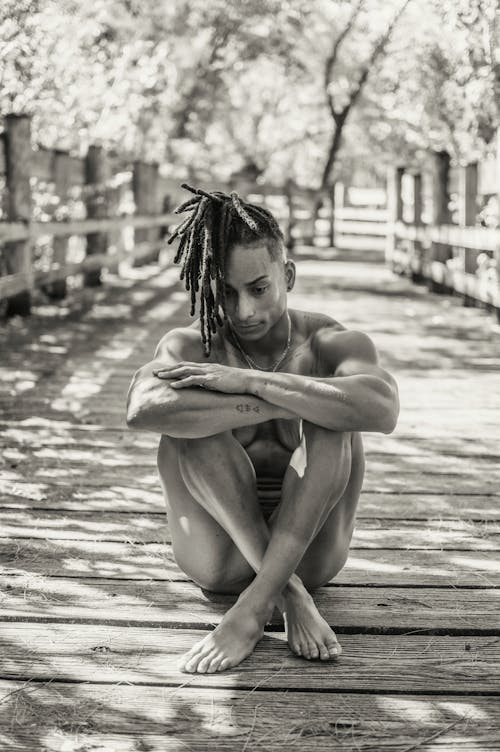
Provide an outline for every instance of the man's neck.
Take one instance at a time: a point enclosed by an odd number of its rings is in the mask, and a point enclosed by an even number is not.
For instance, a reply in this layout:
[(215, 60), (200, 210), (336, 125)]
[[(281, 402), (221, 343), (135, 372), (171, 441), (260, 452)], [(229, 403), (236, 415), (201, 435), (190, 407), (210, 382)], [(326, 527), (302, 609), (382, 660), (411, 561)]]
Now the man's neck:
[(293, 324), (287, 308), (281, 317), (263, 337), (258, 340), (249, 342), (242, 340), (234, 330), (229, 322), (226, 323), (223, 332), (224, 339), (237, 351), (243, 359), (245, 354), (251, 361), (255, 361), (262, 369), (272, 368), (282, 355), (286, 348), (289, 336), (290, 334), (290, 348), (293, 335)]

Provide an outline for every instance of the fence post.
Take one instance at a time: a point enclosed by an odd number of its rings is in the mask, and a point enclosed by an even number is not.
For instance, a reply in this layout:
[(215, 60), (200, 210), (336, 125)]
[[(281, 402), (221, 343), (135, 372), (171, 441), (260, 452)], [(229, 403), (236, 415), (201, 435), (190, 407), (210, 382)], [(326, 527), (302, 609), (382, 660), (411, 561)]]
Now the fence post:
[[(161, 213), (162, 203), (159, 191), (159, 164), (155, 162), (150, 165), (150, 209), (149, 213), (153, 215), (157, 215)], [(151, 262), (157, 262), (159, 261), (160, 247), (159, 243), (161, 236), (161, 228), (158, 226), (152, 228), (149, 230), (151, 242), (156, 246), (153, 250), (151, 256)]]
[[(85, 161), (85, 169), (87, 194), (86, 198), (87, 216), (91, 218), (107, 218), (107, 200), (106, 189), (107, 169), (107, 156), (102, 146), (90, 145)], [(107, 252), (107, 233), (98, 232), (87, 235), (86, 255), (103, 254)], [(101, 285), (101, 267), (84, 272), (84, 284), (89, 287)]]
[[(161, 209), (161, 214), (166, 214), (172, 211), (172, 206), (171, 197), (169, 193), (159, 197), (159, 202)], [(159, 238), (166, 238), (170, 233), (170, 229), (169, 225), (164, 225), (160, 227)]]
[[(459, 168), (459, 223), (460, 227), (474, 226), (476, 221), (477, 211), (478, 171), (478, 165), (476, 161)], [(461, 247), (458, 250), (458, 254), (461, 261), (461, 270), (465, 275), (470, 274), (475, 274), (477, 270), (477, 258), (480, 252), (472, 249), (468, 249)], [(466, 277), (464, 277), (464, 297), (463, 301), (466, 306), (473, 305), (473, 299), (467, 294), (466, 281)]]
[[(142, 161), (136, 160), (133, 165), (132, 185), (135, 207), (135, 213), (138, 215), (146, 215), (151, 213), (150, 196), (151, 191), (150, 170), (150, 165)], [(134, 228), (134, 250), (139, 245), (148, 241), (150, 237), (149, 228)], [(149, 262), (149, 258), (145, 256), (141, 256), (132, 260), (132, 266), (137, 267)]]
[(394, 272), (403, 271), (395, 258), (396, 244), (396, 223), (402, 221), (403, 213), (402, 186), (402, 180), (406, 167), (398, 166), (389, 168), (387, 176), (387, 203), (389, 223), (386, 246), (385, 256), (386, 262)]
[[(30, 222), (32, 215), (32, 200), (30, 182), (31, 171), (30, 164), (32, 154), (31, 141), (31, 118), (26, 115), (8, 114), (5, 119), (5, 146), (7, 209), (7, 220), (11, 222)], [(6, 270), (8, 274), (24, 273), (29, 275), (29, 288), (11, 297), (8, 301), (6, 308), (7, 315), (29, 315), (31, 310), (31, 289), (33, 285), (32, 248), (30, 239), (5, 243)]]
[[(434, 153), (433, 188), (433, 226), (448, 225), (451, 221), (451, 216), (449, 206), (450, 199), (448, 186), (450, 166), (450, 154), (445, 150)], [(440, 243), (432, 242), (431, 244), (430, 259), (431, 263), (437, 261), (443, 264), (450, 258), (451, 251), (449, 246)], [(432, 276), (432, 269), (430, 269), (430, 277), (428, 280), (428, 287), (433, 292), (441, 293), (446, 292), (446, 281), (444, 275), (442, 281), (435, 280)]]
[[(499, 228), (500, 226), (500, 127), (498, 127), (496, 137), (496, 175), (497, 197), (497, 216), (499, 219)], [(500, 324), (500, 246), (495, 250), (496, 268), (497, 290), (495, 291), (496, 311), (496, 318)]]
[[(417, 230), (422, 226), (422, 177), (420, 173), (414, 173), (412, 176), (413, 190), (413, 210), (412, 223)], [(422, 243), (418, 238), (413, 241), (413, 254), (411, 273), (411, 277), (414, 282), (420, 282), (422, 279), (423, 268), (422, 247)]]
[(288, 211), (288, 218), (285, 242), (287, 248), (289, 252), (293, 252), (294, 245), (293, 230), (295, 226), (294, 201), (292, 181), (288, 180), (285, 187), (285, 193), (287, 201)]
[(336, 180), (332, 185), (330, 191), (330, 229), (329, 242), (331, 247), (335, 247), (335, 219), (337, 210), (343, 208), (344, 200), (344, 184)]
[[(68, 153), (61, 150), (55, 150), (52, 165), (52, 171), (55, 188), (57, 194), (60, 202), (59, 207), (63, 206), (66, 203), (69, 189), (70, 171), (70, 157)], [(55, 236), (53, 239), (53, 263), (61, 267), (65, 266), (68, 243), (68, 237)], [(53, 299), (61, 299), (65, 297), (67, 290), (67, 284), (66, 279), (58, 279), (45, 286), (45, 291), (48, 296)], [(68, 219), (67, 209), (59, 213), (59, 221), (64, 221)]]

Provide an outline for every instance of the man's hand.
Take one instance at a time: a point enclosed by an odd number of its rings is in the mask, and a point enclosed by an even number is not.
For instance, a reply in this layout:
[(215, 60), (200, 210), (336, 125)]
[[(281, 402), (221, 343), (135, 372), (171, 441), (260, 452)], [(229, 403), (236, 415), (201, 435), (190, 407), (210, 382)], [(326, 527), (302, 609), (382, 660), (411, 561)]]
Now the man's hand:
[(244, 369), (231, 367), (215, 363), (182, 362), (172, 366), (161, 366), (153, 371), (153, 375), (161, 379), (172, 380), (170, 386), (174, 388), (193, 387), (197, 386), (211, 390), (226, 393), (246, 393), (248, 384), (248, 370)]

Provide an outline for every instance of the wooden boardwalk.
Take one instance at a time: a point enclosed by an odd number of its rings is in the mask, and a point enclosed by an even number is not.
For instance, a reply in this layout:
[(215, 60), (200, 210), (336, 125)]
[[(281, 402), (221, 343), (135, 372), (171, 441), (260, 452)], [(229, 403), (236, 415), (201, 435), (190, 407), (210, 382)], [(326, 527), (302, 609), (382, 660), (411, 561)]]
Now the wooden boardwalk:
[(299, 262), (297, 289), (290, 296), (290, 306), (329, 313), (348, 326), (369, 332), (400, 386), (402, 410), (399, 426), (392, 435), (366, 434), (367, 473), (349, 562), (336, 580), (316, 594), (320, 610), (336, 629), (344, 651), (337, 663), (304, 662), (290, 653), (278, 618), (250, 658), (236, 669), (219, 675), (185, 675), (177, 670), (178, 656), (220, 620), (232, 598), (209, 596), (190, 583), (173, 561), (155, 465), (156, 435), (126, 431), (124, 423), (125, 394), (133, 371), (150, 357), (163, 331), (189, 320), (177, 268), (155, 274), (142, 270), (124, 280), (112, 277), (105, 291), (76, 293), (63, 306), (38, 305), (30, 321), (11, 320), (0, 331), (1, 468), (1, 559), (0, 750), (20, 752), (162, 752), (166, 750), (364, 750), (395, 752), (500, 749), (500, 451), (499, 328), (487, 313), (462, 306), (457, 299), (433, 296), (388, 272), (382, 264), (304, 259)]

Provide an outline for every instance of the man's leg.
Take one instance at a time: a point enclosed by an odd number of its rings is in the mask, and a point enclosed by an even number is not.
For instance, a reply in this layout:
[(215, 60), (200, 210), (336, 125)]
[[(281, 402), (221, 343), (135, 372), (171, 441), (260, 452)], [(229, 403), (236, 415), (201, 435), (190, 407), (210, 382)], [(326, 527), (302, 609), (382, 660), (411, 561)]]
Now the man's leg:
[[(334, 488), (324, 516), (320, 519), (317, 527), (318, 531), (302, 557), (296, 571), (309, 591), (326, 584), (336, 576), (346, 562), (355, 522), (356, 510), (363, 482), (365, 464), (362, 441), (360, 433), (352, 433), (351, 438), (351, 473), (346, 487), (340, 499), (335, 503), (336, 493)], [(327, 641), (331, 630), (328, 624), (318, 612), (311, 597), (297, 601), (292, 591), (288, 597), (284, 614), (288, 641), (293, 652), (308, 658), (322, 658), (322, 647)], [(274, 528), (279, 510), (277, 507), (269, 521), (270, 525)], [(328, 447), (323, 447), (329, 457)]]
[[(304, 557), (312, 542), (336, 505), (343, 499), (351, 477), (353, 444), (351, 433), (333, 432), (303, 420), (303, 437), (300, 445), (293, 454), (283, 482), (282, 499), (276, 514), (272, 534), (259, 570), (255, 578), (241, 596), (236, 606), (241, 603), (258, 613), (279, 594)], [(352, 530), (350, 524), (337, 535), (338, 542), (346, 549)]]
[[(205, 451), (198, 453), (198, 440), (177, 439), (162, 435), (158, 451), (158, 470), (165, 498), (174, 556), (178, 565), (196, 584), (205, 589), (225, 593), (240, 593), (254, 577), (255, 573), (220, 522), (222, 518), (218, 513), (218, 507), (231, 505), (234, 499), (245, 503), (251, 516), (254, 503), (253, 485), (255, 475), (247, 454), (238, 444), (245, 456), (238, 452), (228, 473), (226, 463), (218, 468), (221, 474), (226, 473), (225, 486), (233, 494), (227, 498), (224, 492), (219, 500), (210, 490), (203, 494), (203, 504), (194, 497), (187, 485), (181, 471), (181, 456), (189, 453), (200, 471), (204, 473), (204, 457)], [(214, 440), (209, 444), (213, 452), (211, 466), (217, 462), (219, 438), (214, 436), (202, 441)], [(234, 484), (241, 484), (238, 493), (234, 493)], [(185, 441), (193, 442), (189, 450)]]
[[(229, 433), (205, 439), (186, 441), (181, 452), (184, 478), (193, 494), (193, 499), (176, 477), (175, 454), (182, 445), (167, 437), (163, 437), (159, 453), (160, 474), (163, 478), (167, 501), (173, 511), (171, 522), (174, 551), (180, 565), (195, 581), (212, 589), (233, 589), (238, 582), (240, 589), (252, 573), (230, 539), (244, 550), (254, 570), (258, 570), (269, 541), (269, 532), (262, 516), (255, 492), (255, 475), (247, 454)], [(341, 496), (340, 506), (352, 507), (357, 500), (356, 487), (361, 487), (361, 478), (355, 483), (348, 483), (344, 501), (342, 496), (350, 471), (350, 450), (339, 452), (339, 448), (348, 445), (344, 437), (306, 423), (305, 433), (309, 454), (309, 468), (297, 469), (309, 482), (304, 489), (304, 496), (311, 494), (324, 500), (319, 504), (324, 513), (317, 515), (317, 530), (325, 521), (343, 550), (335, 560), (344, 559), (351, 534), (339, 535), (330, 512)], [(332, 631), (320, 616), (299, 579), (292, 576), (286, 588), (284, 612), (293, 650), (308, 657), (328, 657), (334, 653), (335, 639)], [(320, 547), (324, 546), (325, 558), (330, 562), (332, 555), (324, 535), (323, 543), (306, 552), (302, 569), (307, 584), (317, 584), (317, 572), (311, 572), (311, 568), (318, 559)], [(201, 643), (194, 650), (194, 665), (187, 670), (217, 670), (233, 664), (233, 660), (207, 662), (207, 645), (200, 647)], [(256, 630), (255, 642), (264, 624), (263, 616), (272, 607), (272, 603), (260, 609), (255, 602), (252, 613), (246, 614)], [(299, 477), (292, 461), (283, 483), (284, 501), (289, 496), (294, 477)], [(242, 608), (236, 608), (236, 614), (228, 614), (226, 621), (235, 634), (233, 642), (237, 642), (238, 614), (242, 615)], [(299, 447), (292, 457), (304, 463), (303, 448)], [(328, 488), (327, 501), (320, 487), (325, 481)], [(218, 517), (220, 523), (231, 532), (229, 536), (212, 517)], [(312, 506), (306, 503), (307, 519), (311, 519)], [(224, 566), (227, 573), (220, 584), (215, 581), (223, 574)], [(333, 479), (327, 470), (337, 465)], [(323, 458), (318, 465), (313, 456), (318, 454)], [(209, 515), (196, 502), (195, 498), (209, 510)], [(319, 472), (326, 459), (327, 471)], [(337, 514), (338, 521), (350, 516)], [(249, 640), (247, 629), (241, 640)], [(219, 634), (227, 631), (221, 623)], [(204, 473), (206, 467), (212, 468), (212, 473)], [(246, 479), (239, 474), (248, 472)], [(332, 560), (329, 571), (336, 565)], [(213, 654), (215, 647), (212, 640), (211, 649)], [(320, 484), (314, 482), (315, 473)]]

